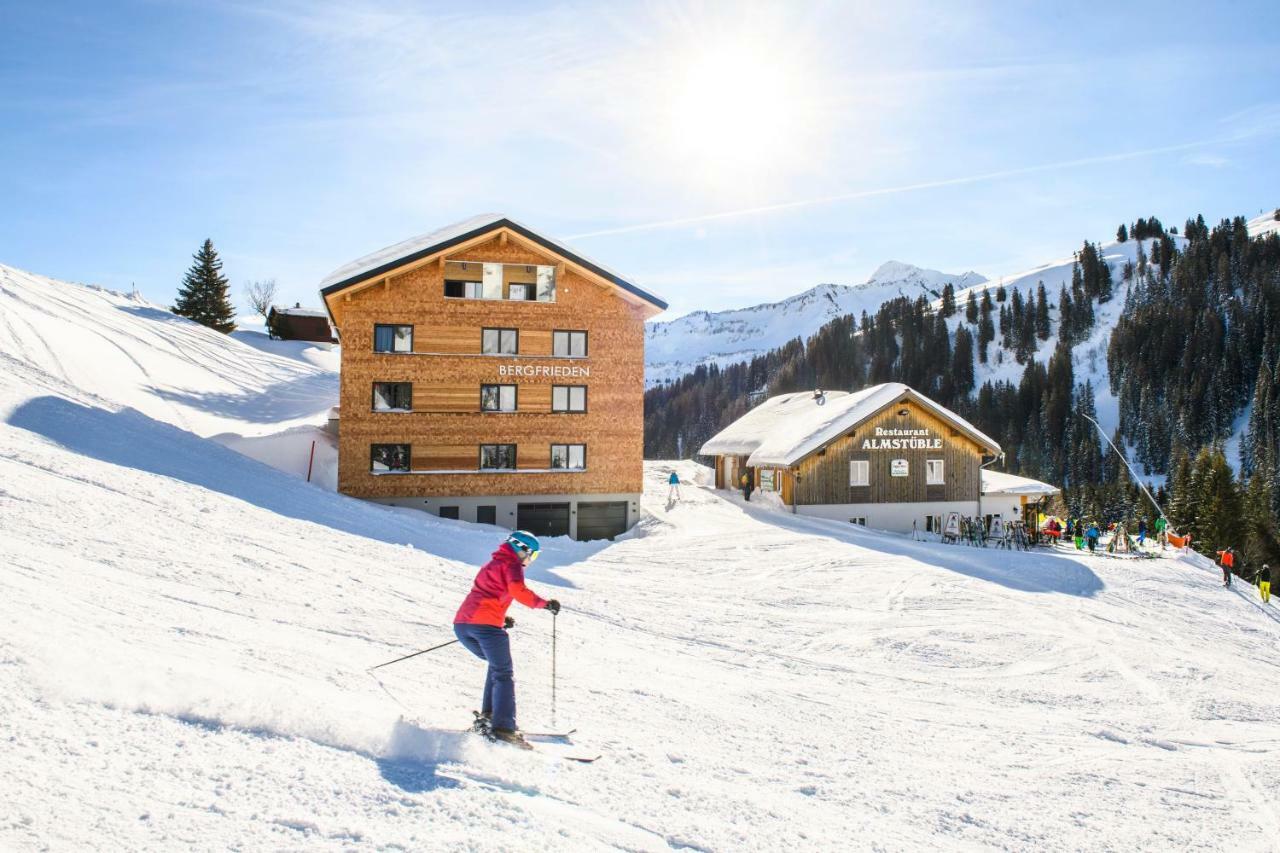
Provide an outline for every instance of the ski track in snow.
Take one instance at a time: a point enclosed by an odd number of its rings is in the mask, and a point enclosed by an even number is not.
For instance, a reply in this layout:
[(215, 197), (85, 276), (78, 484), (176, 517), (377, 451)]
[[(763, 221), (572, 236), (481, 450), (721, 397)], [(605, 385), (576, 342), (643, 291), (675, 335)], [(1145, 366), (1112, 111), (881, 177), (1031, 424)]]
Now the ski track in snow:
[[(158, 420), (169, 410), (107, 381), (101, 394), (73, 343), (59, 348), (66, 370), (44, 349), (57, 327), (46, 324), (35, 338), (14, 324), (0, 326), (0, 684), (0, 849), (805, 850), (855, 849), (1278, 850), (1276, 793), (1280, 788), (1280, 608), (1262, 606), (1251, 588), (1222, 589), (1214, 566), (1198, 556), (1137, 560), (1056, 552), (1013, 553), (923, 542), (782, 512), (775, 504), (706, 489), (707, 472), (690, 463), (648, 463), (642, 525), (612, 544), (551, 540), (529, 574), (532, 587), (560, 599), (557, 716), (550, 711), (550, 617), (515, 606), (513, 637), (521, 723), (532, 730), (573, 724), (575, 749), (605, 755), (590, 767), (492, 745), (460, 732), (478, 698), (482, 665), (455, 645), (369, 675), (368, 666), (451, 639), (452, 613), (501, 531), (345, 499)], [(153, 373), (173, 349), (122, 343), (141, 369)], [(187, 324), (146, 316), (137, 339), (187, 333)], [(666, 503), (666, 475), (674, 464), (685, 479), (680, 503)], [(242, 434), (262, 424), (221, 415), (218, 428)]]

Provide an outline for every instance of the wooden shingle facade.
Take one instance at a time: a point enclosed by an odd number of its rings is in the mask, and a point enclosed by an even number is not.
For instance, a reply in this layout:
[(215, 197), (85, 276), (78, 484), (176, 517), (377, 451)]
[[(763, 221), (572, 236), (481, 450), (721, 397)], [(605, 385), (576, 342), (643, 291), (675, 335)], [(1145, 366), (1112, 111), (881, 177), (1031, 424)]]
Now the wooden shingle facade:
[(629, 528), (638, 517), (643, 455), (644, 320), (665, 308), (665, 303), (596, 264), (508, 219), (494, 216), (460, 226), (334, 276), (321, 292), (343, 339), (339, 439), (339, 491), (355, 496), (423, 509), (446, 517), (588, 538)]
[(717, 487), (741, 489), (744, 473), (750, 491), (774, 492), (793, 512), (846, 521), (898, 532), (935, 531), (952, 512), (969, 517), (981, 516), (982, 466), (993, 462), (1001, 453), (998, 445), (963, 419), (901, 383), (888, 383), (852, 393), (820, 392), (783, 395), (767, 400), (707, 442), (700, 452), (715, 457)]

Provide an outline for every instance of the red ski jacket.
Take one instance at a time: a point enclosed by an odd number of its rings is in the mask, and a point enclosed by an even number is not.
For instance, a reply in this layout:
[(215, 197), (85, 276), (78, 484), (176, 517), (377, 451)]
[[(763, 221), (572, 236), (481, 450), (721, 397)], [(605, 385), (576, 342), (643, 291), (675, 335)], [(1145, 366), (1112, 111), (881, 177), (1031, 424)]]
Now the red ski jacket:
[(455, 615), (454, 623), (477, 624), (503, 627), (505, 615), (512, 601), (516, 600), (530, 608), (544, 608), (547, 602), (535, 594), (524, 583), (523, 565), (512, 547), (504, 542), (493, 554), (490, 561), (479, 570), (472, 588)]

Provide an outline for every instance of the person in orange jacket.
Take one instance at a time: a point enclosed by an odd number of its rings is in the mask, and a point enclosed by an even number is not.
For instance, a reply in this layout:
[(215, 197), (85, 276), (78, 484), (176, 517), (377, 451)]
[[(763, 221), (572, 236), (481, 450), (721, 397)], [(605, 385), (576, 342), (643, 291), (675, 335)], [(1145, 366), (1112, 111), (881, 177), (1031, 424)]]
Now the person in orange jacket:
[(1223, 575), (1224, 587), (1230, 587), (1232, 582), (1231, 577), (1235, 559), (1232, 546), (1228, 546), (1226, 549), (1217, 552), (1219, 559)]
[(524, 568), (538, 557), (540, 546), (536, 537), (524, 531), (513, 531), (477, 574), (471, 590), (457, 611), (454, 622), (455, 634), (463, 646), (489, 664), (475, 729), (493, 738), (528, 749), (532, 748), (517, 729), (513, 665), (507, 628), (515, 623), (505, 615), (513, 599), (533, 609), (546, 609), (554, 615), (560, 612), (560, 604), (556, 599), (545, 600), (534, 593), (524, 584)]

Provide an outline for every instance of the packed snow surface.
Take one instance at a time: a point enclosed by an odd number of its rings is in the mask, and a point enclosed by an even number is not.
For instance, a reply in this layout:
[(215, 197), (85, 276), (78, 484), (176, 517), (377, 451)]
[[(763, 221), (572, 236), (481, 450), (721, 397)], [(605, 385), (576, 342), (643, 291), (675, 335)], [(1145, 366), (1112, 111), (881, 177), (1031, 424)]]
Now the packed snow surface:
[[(1135, 560), (1057, 552), (1014, 553), (924, 542), (781, 512), (775, 502), (711, 491), (707, 469), (688, 463), (648, 463), (641, 525), (614, 543), (550, 540), (528, 575), (533, 588), (564, 603), (561, 616), (513, 608), (519, 720), (527, 730), (576, 726), (572, 741), (525, 753), (460, 733), (479, 699), (483, 665), (455, 644), (368, 675), (367, 667), (450, 639), (453, 612), (503, 531), (348, 499), (200, 437), (214, 430), (260, 424), (246, 382), (266, 395), (314, 374), (222, 336), (208, 337), (155, 307), (49, 280), (20, 282), (4, 269), (0, 359), (0, 796), (0, 849), (629, 850), (1033, 849), (1276, 850), (1280, 780), (1280, 615), (1243, 582), (1227, 591), (1200, 557)], [(173, 401), (175, 382), (194, 400), (242, 388), (232, 409)], [(684, 480), (679, 501), (668, 501), (666, 477), (674, 467)], [(556, 625), (556, 709), (551, 708), (551, 625)], [(557, 759), (563, 751), (603, 757), (586, 766)], [(213, 360), (199, 351), (241, 360), (231, 377)], [(34, 291), (46, 294), (59, 315), (28, 305)], [(267, 435), (293, 428), (288, 408)]]

